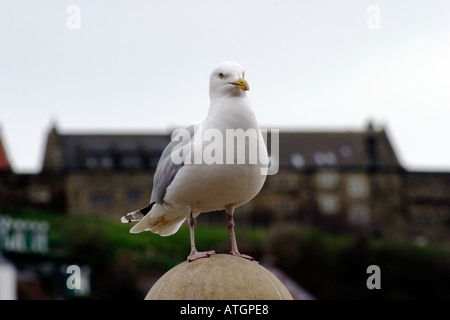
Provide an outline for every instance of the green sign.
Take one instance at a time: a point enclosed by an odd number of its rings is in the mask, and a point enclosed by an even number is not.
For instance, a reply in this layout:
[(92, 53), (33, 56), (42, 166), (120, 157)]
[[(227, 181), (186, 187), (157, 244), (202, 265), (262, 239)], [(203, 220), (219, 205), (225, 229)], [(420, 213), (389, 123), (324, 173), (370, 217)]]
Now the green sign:
[(40, 221), (20, 219), (13, 218), (3, 215), (0, 218), (0, 248), (4, 251), (23, 253), (32, 253), (45, 254), (49, 251), (48, 244), (48, 240), (49, 224), (44, 221)]

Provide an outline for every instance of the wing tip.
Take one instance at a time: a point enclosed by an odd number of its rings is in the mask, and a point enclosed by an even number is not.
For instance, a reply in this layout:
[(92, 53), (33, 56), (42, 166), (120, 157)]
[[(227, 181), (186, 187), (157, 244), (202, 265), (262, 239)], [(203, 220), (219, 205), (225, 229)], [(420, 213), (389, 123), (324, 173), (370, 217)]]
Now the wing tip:
[(121, 216), (121, 222), (124, 223), (129, 223), (132, 221), (129, 219), (125, 217), (127, 216), (123, 216), (122, 218)]

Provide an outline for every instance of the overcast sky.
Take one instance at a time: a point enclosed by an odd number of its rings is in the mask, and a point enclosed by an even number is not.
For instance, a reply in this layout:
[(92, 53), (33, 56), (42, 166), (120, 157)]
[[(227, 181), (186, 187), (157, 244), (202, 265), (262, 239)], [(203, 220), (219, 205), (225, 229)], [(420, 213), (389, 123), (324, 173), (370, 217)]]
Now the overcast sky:
[(145, 132), (164, 131), (200, 121), (205, 117), (209, 107), (208, 82), (210, 71), (223, 60), (232, 60), (244, 65), (250, 88), (249, 95), (261, 125), (268, 128), (362, 130), (371, 118), (377, 127), (385, 127), (402, 164), (408, 169), (450, 170), (450, 1), (443, 0), (415, 1), (333, 1), (264, 1), (238, 0), (217, 1), (207, 0), (165, 1), (131, 0), (125, 1), (1, 0), (0, 8), (0, 132), (14, 170), (18, 172), (35, 172), (40, 170), (47, 133), (54, 121), (61, 132)]

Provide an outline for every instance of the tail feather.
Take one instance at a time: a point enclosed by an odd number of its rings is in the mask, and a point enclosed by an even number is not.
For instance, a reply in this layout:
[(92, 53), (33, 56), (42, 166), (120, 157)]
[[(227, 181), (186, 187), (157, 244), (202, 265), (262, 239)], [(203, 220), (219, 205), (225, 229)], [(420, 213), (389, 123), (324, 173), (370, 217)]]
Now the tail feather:
[(145, 231), (150, 231), (154, 233), (159, 234), (162, 236), (168, 236), (173, 234), (177, 232), (180, 227), (185, 220), (187, 216), (186, 212), (174, 211), (167, 211), (164, 205), (156, 204), (149, 213), (142, 218), (139, 222), (130, 229), (130, 233), (139, 233)]
[(128, 223), (134, 221), (138, 221), (142, 220), (145, 216), (151, 209), (155, 203), (154, 201), (153, 203), (151, 203), (147, 206), (141, 209), (128, 213), (124, 216), (121, 218), (121, 222), (124, 223)]

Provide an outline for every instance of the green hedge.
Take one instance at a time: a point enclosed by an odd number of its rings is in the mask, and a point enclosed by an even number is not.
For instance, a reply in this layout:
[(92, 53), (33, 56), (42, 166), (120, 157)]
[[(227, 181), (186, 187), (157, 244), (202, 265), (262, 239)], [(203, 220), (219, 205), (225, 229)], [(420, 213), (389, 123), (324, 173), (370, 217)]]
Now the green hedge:
[[(293, 226), (286, 226), (273, 229), (268, 240), (268, 251), (273, 262), (319, 299), (370, 299), (374, 298), (387, 299), (450, 299), (450, 251), (448, 247), (420, 247), (407, 243), (391, 243), (378, 240), (371, 240), (359, 235), (335, 236), (315, 229), (301, 228)], [(381, 290), (373, 289), (369, 290), (366, 285), (366, 280), (371, 274), (366, 274), (367, 268), (370, 264), (380, 266), (381, 274)]]
[[(263, 262), (267, 262), (277, 266), (288, 274), (318, 299), (370, 299), (374, 298), (387, 299), (450, 299), (450, 251), (448, 247), (425, 246), (419, 247), (409, 243), (394, 243), (381, 240), (371, 240), (359, 235), (334, 235), (312, 228), (308, 228), (292, 225), (273, 227), (269, 230), (248, 228), (237, 225), (236, 232), (240, 251), (251, 255)], [(50, 251), (48, 256), (91, 266), (92, 298), (131, 298), (142, 299), (143, 289), (142, 282), (156, 279), (166, 271), (186, 259), (190, 249), (188, 226), (183, 225), (177, 233), (169, 237), (163, 237), (147, 232), (136, 234), (129, 234), (130, 224), (122, 224), (118, 219), (106, 218), (84, 215), (79, 216), (31, 210), (5, 210), (1, 213), (17, 218), (44, 220), (50, 224), (49, 241)], [(227, 253), (230, 249), (230, 242), (226, 224), (212, 226), (200, 222), (196, 227), (196, 241), (198, 250), (215, 250), (219, 253)], [(369, 276), (366, 272), (369, 265), (378, 265), (381, 270), (381, 290), (369, 290), (366, 286), (366, 281)]]

